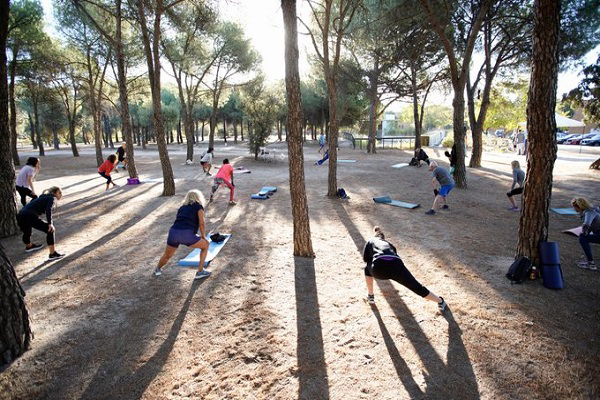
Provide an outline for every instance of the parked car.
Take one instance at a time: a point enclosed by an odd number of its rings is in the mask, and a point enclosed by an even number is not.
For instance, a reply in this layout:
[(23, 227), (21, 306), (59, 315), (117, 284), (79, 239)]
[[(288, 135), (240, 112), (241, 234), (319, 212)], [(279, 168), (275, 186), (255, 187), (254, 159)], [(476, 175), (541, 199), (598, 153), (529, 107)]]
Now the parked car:
[(572, 134), (568, 134), (570, 135), (564, 136), (560, 138), (557, 137), (557, 144), (564, 144), (567, 140), (579, 135)]
[(596, 134), (590, 138), (582, 140), (581, 143), (582, 145), (591, 146), (600, 146), (600, 134)]
[(583, 135), (579, 134), (577, 134), (573, 137), (571, 138), (566, 141), (565, 144), (574, 145), (579, 145), (581, 140), (587, 139), (593, 137), (591, 136), (595, 136), (595, 134), (587, 134)]
[(564, 132), (559, 131), (558, 130), (556, 134), (557, 142), (558, 144), (559, 142), (559, 140), (564, 139), (566, 140), (567, 136), (571, 136), (569, 134)]
[(504, 130), (503, 130), (500, 129), (495, 131), (495, 136), (498, 137), (504, 137)]

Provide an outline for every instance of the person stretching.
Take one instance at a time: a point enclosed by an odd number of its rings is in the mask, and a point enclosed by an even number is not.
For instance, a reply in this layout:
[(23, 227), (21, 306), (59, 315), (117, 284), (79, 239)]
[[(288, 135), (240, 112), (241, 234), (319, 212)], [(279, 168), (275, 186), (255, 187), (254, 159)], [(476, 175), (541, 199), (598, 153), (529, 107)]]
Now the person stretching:
[(112, 183), (113, 187), (117, 186), (112, 180), (111, 175), (110, 175), (112, 171), (115, 167), (117, 158), (114, 154), (110, 154), (107, 159), (98, 169), (98, 173), (107, 180), (106, 187), (105, 191), (109, 189), (109, 185)]
[(379, 226), (374, 227), (375, 236), (368, 240), (363, 251), (363, 259), (366, 264), (364, 270), (365, 277), (368, 293), (367, 299), (370, 304), (375, 304), (373, 285), (373, 278), (384, 280), (394, 280), (420, 296), (427, 300), (436, 302), (440, 311), (445, 311), (447, 304), (444, 299), (431, 292), (417, 281), (406, 267), (401, 259), (398, 255), (396, 249), (389, 241), (385, 240), (385, 236)]
[(593, 259), (590, 243), (600, 243), (600, 207), (594, 207), (588, 199), (580, 197), (572, 199), (571, 203), (575, 210), (579, 213), (583, 223), (582, 232), (579, 236), (579, 242), (585, 254), (585, 260), (578, 263), (578, 267), (593, 270), (598, 270)]
[(229, 205), (234, 205), (237, 203), (233, 201), (234, 195), (234, 188), (235, 186), (233, 180), (233, 168), (230, 163), (228, 159), (223, 159), (223, 165), (215, 176), (210, 195), (209, 203), (213, 201), (214, 194), (217, 190), (221, 184), (225, 184), (229, 188), (230, 192), (229, 201)]
[(425, 151), (421, 148), (417, 147), (414, 152), (414, 157), (417, 163), (417, 166), (420, 167), (421, 165), (420, 161), (424, 161), (428, 165), (430, 165), (430, 160), (428, 156)]
[[(432, 179), (431, 184), (434, 190), (435, 198), (431, 209), (424, 214), (429, 215), (433, 215), (437, 212), (435, 210), (439, 207), (440, 203), (443, 203), (442, 209), (447, 209), (449, 208), (446, 202), (446, 197), (455, 185), (455, 183), (449, 172), (444, 167), (439, 167), (436, 161), (430, 161), (429, 170), (432, 171)], [(439, 191), (437, 187), (438, 182), (440, 186)]]
[[(520, 168), (520, 164), (517, 160), (511, 161), (511, 165), (513, 172), (513, 180), (510, 191), (506, 193), (510, 202), (512, 206), (507, 210), (514, 211), (518, 211), (519, 209), (514, 200), (513, 196), (518, 194), (522, 194), (525, 175), (524, 171)], [(519, 187), (515, 188), (516, 184)]]
[(209, 147), (206, 151), (202, 153), (200, 162), (201, 166), (202, 164), (203, 170), (206, 174), (206, 176), (211, 176), (210, 171), (212, 167), (212, 159), (214, 155), (213, 151), (214, 151), (213, 147)]
[(127, 157), (125, 156), (126, 152), (125, 147), (126, 143), (124, 141), (119, 148), (118, 147), (116, 152), (117, 158), (117, 163), (115, 167), (115, 171), (118, 172), (118, 167), (120, 163), (123, 163), (123, 169), (127, 169)]
[(16, 191), (19, 193), (22, 205), (25, 206), (26, 204), (26, 198), (29, 197), (33, 200), (38, 197), (35, 193), (33, 181), (40, 169), (40, 163), (38, 158), (34, 157), (29, 157), (25, 165), (19, 172), (16, 179)]
[[(192, 248), (196, 248), (200, 249), (200, 257), (198, 269), (194, 279), (202, 279), (211, 275), (210, 271), (204, 269), (204, 264), (208, 251), (209, 243), (206, 237), (204, 215), (204, 197), (199, 190), (189, 190), (185, 197), (182, 206), (178, 209), (176, 219), (169, 231), (166, 248), (157, 266), (154, 271), (154, 276), (160, 276), (163, 268), (175, 252), (179, 245), (185, 245)], [(200, 237), (198, 234), (200, 230)]]
[[(46, 240), (49, 251), (48, 261), (57, 260), (65, 256), (59, 253), (55, 249), (55, 229), (52, 219), (52, 209), (56, 202), (62, 198), (62, 192), (59, 187), (53, 186), (44, 191), (41, 196), (33, 200), (22, 208), (17, 215), (17, 221), (19, 226), (23, 233), (22, 240), (26, 246), (25, 251), (30, 252), (38, 250), (44, 247), (40, 244), (35, 244), (31, 242), (32, 229), (34, 228), (46, 233)], [(45, 212), (46, 217), (46, 223), (38, 217)]]

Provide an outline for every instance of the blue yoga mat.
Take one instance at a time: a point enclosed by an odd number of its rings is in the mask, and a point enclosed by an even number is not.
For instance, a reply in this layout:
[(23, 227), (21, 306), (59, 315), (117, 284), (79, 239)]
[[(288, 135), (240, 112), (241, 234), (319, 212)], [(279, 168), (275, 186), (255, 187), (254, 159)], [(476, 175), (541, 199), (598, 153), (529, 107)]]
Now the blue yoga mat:
[(266, 187), (262, 187), (258, 193), (258, 195), (265, 196), (265, 195), (269, 195), (277, 191), (277, 187), (276, 187), (264, 186)]
[(269, 199), (269, 196), (267, 195), (256, 194), (252, 194), (251, 197), (251, 199), (261, 199), (261, 200), (265, 199)]
[(578, 213), (572, 208), (550, 208), (550, 210), (558, 214), (565, 215), (578, 215)]
[(356, 160), (352, 160), (338, 159), (337, 162), (340, 163), (353, 163), (357, 162)]
[(388, 196), (384, 196), (380, 197), (373, 198), (373, 200), (377, 203), (387, 204), (389, 205), (396, 206), (404, 208), (413, 209), (420, 207), (420, 204), (416, 204), (393, 200)]
[[(209, 237), (207, 239), (209, 242), (209, 247), (207, 256), (205, 260), (204, 267), (208, 266), (209, 264), (217, 255), (230, 238), (232, 234), (222, 234), (227, 237), (222, 242), (218, 243), (212, 242)], [(189, 255), (179, 261), (178, 264), (180, 266), (184, 266), (197, 267), (199, 263), (200, 257), (200, 249), (194, 249)]]

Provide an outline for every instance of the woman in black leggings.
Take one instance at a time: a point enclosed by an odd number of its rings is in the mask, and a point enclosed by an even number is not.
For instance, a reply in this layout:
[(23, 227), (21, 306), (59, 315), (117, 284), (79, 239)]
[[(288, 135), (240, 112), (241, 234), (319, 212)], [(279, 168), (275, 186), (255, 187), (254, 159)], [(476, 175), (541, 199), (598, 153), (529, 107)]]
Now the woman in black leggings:
[(364, 271), (368, 292), (368, 300), (370, 304), (374, 304), (373, 278), (385, 280), (393, 280), (401, 284), (420, 296), (427, 300), (434, 301), (438, 304), (440, 311), (444, 311), (447, 305), (444, 299), (431, 292), (417, 281), (406, 267), (398, 255), (395, 247), (385, 239), (384, 234), (377, 225), (374, 229), (375, 235), (373, 238), (369, 239), (364, 248), (363, 254), (363, 258), (366, 264)]
[[(55, 251), (55, 229), (52, 220), (52, 210), (56, 200), (62, 199), (62, 192), (60, 188), (54, 186), (44, 191), (41, 196), (33, 200), (21, 209), (17, 215), (17, 221), (20, 228), (23, 232), (22, 239), (26, 246), (25, 251), (30, 252), (43, 248), (42, 244), (35, 244), (31, 242), (32, 229), (34, 228), (46, 233), (46, 239), (49, 251), (49, 255), (48, 260), (57, 260), (65, 256)], [(46, 216), (46, 223), (38, 217), (44, 213)]]

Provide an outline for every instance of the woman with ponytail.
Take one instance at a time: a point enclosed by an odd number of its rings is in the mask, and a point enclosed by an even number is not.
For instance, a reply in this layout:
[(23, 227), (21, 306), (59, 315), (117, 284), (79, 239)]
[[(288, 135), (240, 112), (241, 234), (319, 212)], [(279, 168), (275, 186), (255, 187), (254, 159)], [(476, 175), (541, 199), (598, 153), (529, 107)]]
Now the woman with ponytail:
[(438, 308), (443, 312), (448, 305), (443, 298), (438, 296), (419, 283), (405, 266), (403, 262), (397, 254), (396, 248), (389, 242), (385, 240), (385, 236), (380, 227), (374, 226), (375, 236), (368, 240), (364, 248), (363, 254), (363, 258), (366, 264), (364, 271), (368, 294), (367, 298), (370, 304), (374, 304), (373, 278), (385, 280), (393, 280), (406, 287), (418, 295), (430, 301), (434, 301), (438, 304)]
[[(23, 232), (22, 239), (26, 246), (25, 251), (30, 252), (43, 248), (42, 244), (35, 244), (31, 242), (32, 229), (34, 228), (46, 233), (46, 240), (49, 251), (48, 261), (57, 260), (65, 256), (55, 251), (55, 230), (52, 219), (52, 210), (58, 200), (62, 199), (62, 190), (58, 187), (54, 186), (45, 190), (40, 197), (33, 200), (22, 208), (17, 215), (17, 221), (20, 228)], [(46, 223), (38, 217), (45, 213), (46, 217)]]

